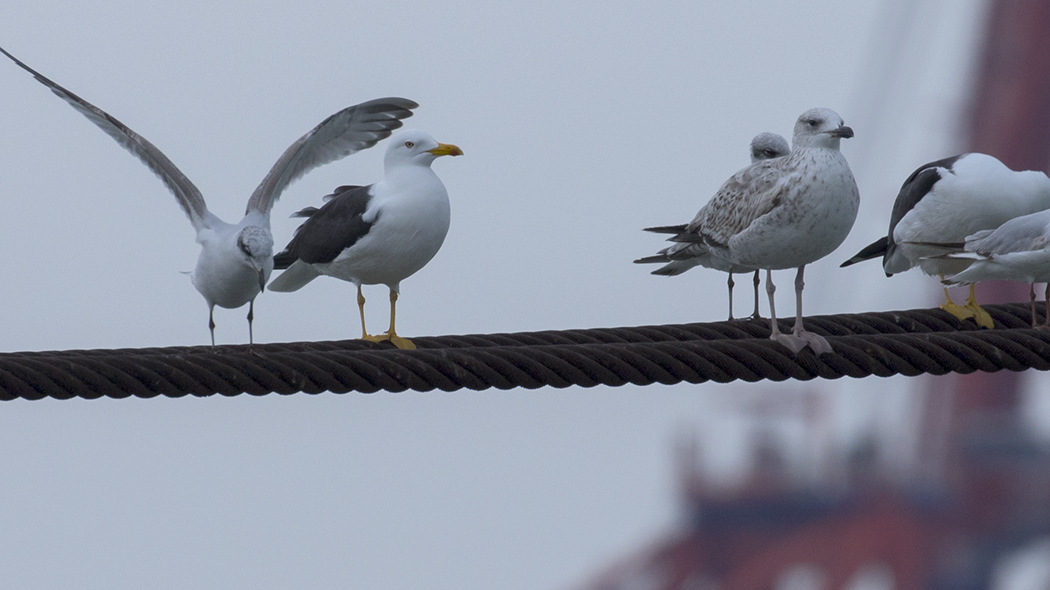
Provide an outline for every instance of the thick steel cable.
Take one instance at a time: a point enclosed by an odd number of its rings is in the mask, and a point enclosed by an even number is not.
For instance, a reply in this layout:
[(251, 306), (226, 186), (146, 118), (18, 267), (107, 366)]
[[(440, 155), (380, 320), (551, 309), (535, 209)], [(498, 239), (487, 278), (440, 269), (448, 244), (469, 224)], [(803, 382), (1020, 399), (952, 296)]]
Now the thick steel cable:
[[(797, 356), (769, 339), (769, 320), (741, 320), (717, 323), (414, 338), (418, 351), (402, 351), (388, 345), (355, 340), (313, 343), (257, 344), (252, 352), (241, 346), (27, 352), (0, 354), (0, 399), (194, 396), (280, 393), (361, 392), (417, 390), (497, 389), (665, 383), (688, 383), (801, 379), (958, 373), (1001, 370), (1050, 369), (1050, 332), (1030, 328), (1029, 306), (1023, 304), (985, 306), (996, 322), (996, 330), (979, 329), (938, 309), (806, 317), (807, 328), (826, 337), (836, 352), (818, 357), (807, 348)], [(790, 331), (792, 319), (782, 321), (781, 330)]]

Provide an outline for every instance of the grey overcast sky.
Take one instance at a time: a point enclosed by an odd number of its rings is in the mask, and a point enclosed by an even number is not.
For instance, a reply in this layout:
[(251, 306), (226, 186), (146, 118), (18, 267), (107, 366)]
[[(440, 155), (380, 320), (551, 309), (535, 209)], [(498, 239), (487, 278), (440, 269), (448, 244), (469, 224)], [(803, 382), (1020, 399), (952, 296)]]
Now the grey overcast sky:
[[(249, 194), (286, 146), (327, 116), (351, 104), (382, 96), (405, 96), (422, 105), (407, 123), (463, 148), (466, 156), (434, 163), (451, 196), (453, 223), (444, 247), (428, 266), (402, 284), (397, 327), (406, 336), (713, 321), (725, 317), (724, 275), (699, 269), (671, 280), (630, 262), (663, 246), (644, 226), (686, 222), (728, 176), (747, 163), (749, 138), (764, 130), (789, 135), (799, 113), (816, 105), (834, 108), (857, 133), (842, 145), (862, 189), (861, 217), (843, 247), (807, 269), (807, 314), (921, 307), (935, 302), (936, 286), (916, 273), (885, 280), (876, 263), (838, 270), (837, 264), (885, 232), (890, 205), (902, 180), (919, 164), (953, 153), (982, 1), (610, 2), (131, 2), (60, 3), (43, 0), (0, 9), (0, 46), (119, 119), (162, 149), (202, 190), (212, 211), (230, 222), (240, 218)], [(896, 422), (907, 412), (913, 380), (872, 380), (826, 383), (509, 391), (6, 403), (0, 407), (0, 531), (0, 578), (11, 588), (567, 588), (673, 526), (676, 505), (671, 448), (676, 433), (691, 432), (702, 441), (713, 478), (739, 473), (746, 424), (733, 403), (751, 392), (820, 392), (834, 416), (829, 441)], [(207, 307), (186, 276), (199, 254), (190, 225), (160, 181), (108, 137), (13, 64), (0, 59), (0, 235), (5, 283), (0, 293), (0, 351), (200, 345), (208, 342)], [(357, 336), (352, 285), (324, 277), (295, 294), (265, 293), (255, 302), (257, 342), (342, 339)], [(273, 232), (282, 247), (298, 224), (287, 216), (343, 184), (370, 184), (382, 175), (383, 145), (313, 172), (286, 191), (274, 211)], [(215, 311), (219, 343), (247, 342), (246, 309)], [(380, 329), (388, 320), (385, 288), (367, 288), (369, 324)], [(779, 272), (781, 314), (792, 314), (791, 272)], [(737, 309), (750, 307), (747, 287), (738, 289)]]

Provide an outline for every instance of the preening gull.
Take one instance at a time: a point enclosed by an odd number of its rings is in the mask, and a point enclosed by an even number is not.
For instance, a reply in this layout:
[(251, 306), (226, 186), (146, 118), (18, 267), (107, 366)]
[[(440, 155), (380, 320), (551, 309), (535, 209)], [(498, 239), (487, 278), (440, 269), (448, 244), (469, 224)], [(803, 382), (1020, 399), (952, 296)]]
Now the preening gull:
[[(848, 234), (855, 220), (859, 204), (859, 192), (847, 162), (839, 149), (840, 139), (853, 137), (853, 132), (834, 111), (823, 107), (805, 111), (798, 119), (794, 129), (792, 150), (787, 156), (757, 162), (745, 168), (726, 181), (709, 203), (674, 241), (704, 245), (715, 255), (731, 262), (734, 266), (765, 269), (771, 317), (771, 339), (780, 342), (796, 353), (808, 344), (817, 354), (833, 351), (825, 339), (804, 329), (802, 313), (803, 278), (805, 265), (822, 258), (837, 248)], [(771, 270), (798, 268), (795, 281), (796, 321), (791, 335), (780, 333), (776, 321), (774, 301), (775, 286), (771, 279)]]
[(249, 344), (253, 343), (252, 328), (254, 299), (262, 290), (273, 268), (273, 240), (269, 224), (271, 208), (285, 188), (312, 169), (373, 146), (402, 125), (401, 119), (411, 116), (411, 110), (418, 106), (415, 102), (401, 98), (377, 99), (346, 108), (329, 117), (294, 143), (285, 151), (250, 197), (244, 218), (237, 224), (227, 224), (209, 211), (199, 190), (159, 149), (115, 118), (37, 72), (1, 48), (3, 53), (95, 124), (153, 171), (174, 195), (193, 226), (202, 249), (193, 272), (189, 273), (193, 284), (207, 302), (212, 346), (215, 342), (213, 312), (215, 306), (233, 309), (248, 304)]
[(971, 284), (985, 280), (1005, 280), (1026, 282), (1030, 284), (1030, 297), (1032, 320), (1032, 327), (1036, 327), (1034, 283), (1048, 283), (1045, 296), (1046, 308), (1046, 318), (1042, 327), (1050, 330), (1050, 208), (1009, 220), (996, 229), (980, 231), (966, 238), (963, 251), (952, 252), (933, 257), (937, 261), (962, 261), (970, 265), (963, 270), (944, 278), (943, 282), (948, 285)]
[[(698, 265), (728, 272), (729, 310), (729, 320), (733, 320), (733, 272), (755, 272), (753, 281), (755, 298), (752, 318), (760, 318), (759, 305), (759, 270), (742, 267), (736, 267), (731, 263), (714, 255), (702, 244), (678, 243), (659, 251), (657, 255), (642, 258), (634, 261), (636, 263), (665, 263), (650, 274), (666, 276), (677, 276)], [(786, 139), (781, 135), (769, 132), (763, 132), (753, 138), (750, 145), (751, 163), (781, 157), (789, 153), (790, 147)], [(687, 224), (644, 228), (644, 231), (677, 235), (686, 231)]]
[[(322, 274), (355, 283), (363, 338), (373, 341), (389, 339), (397, 348), (414, 349), (412, 342), (397, 335), (395, 329), (395, 314), (400, 282), (426, 265), (440, 249), (449, 227), (450, 207), (446, 188), (430, 167), (436, 157), (462, 155), (462, 150), (455, 145), (439, 143), (425, 131), (405, 130), (395, 136), (387, 148), (384, 161), (385, 176), (383, 180), (372, 185), (339, 187), (321, 208), (306, 208), (295, 215), (307, 218), (284, 250), (275, 257), (275, 268), (286, 270), (269, 284), (270, 291), (288, 292), (297, 290)], [(390, 289), (390, 326), (386, 335), (370, 336), (365, 326), (363, 285), (384, 284)]]
[[(891, 276), (917, 266), (927, 275), (937, 275), (942, 279), (949, 275), (957, 275), (972, 263), (971, 259), (942, 257), (946, 250), (940, 243), (960, 244), (969, 236), (983, 230), (995, 229), (1010, 219), (1050, 208), (1050, 178), (1038, 171), (1013, 171), (995, 157), (980, 153), (966, 153), (923, 165), (911, 174), (902, 185), (893, 207), (887, 236), (872, 243), (840, 266), (845, 267), (861, 261), (882, 257), (885, 274)], [(976, 303), (972, 282), (966, 305), (961, 306), (953, 303), (945, 287), (944, 292), (946, 300), (940, 307), (962, 320), (972, 317), (980, 326), (993, 328), (992, 317)]]

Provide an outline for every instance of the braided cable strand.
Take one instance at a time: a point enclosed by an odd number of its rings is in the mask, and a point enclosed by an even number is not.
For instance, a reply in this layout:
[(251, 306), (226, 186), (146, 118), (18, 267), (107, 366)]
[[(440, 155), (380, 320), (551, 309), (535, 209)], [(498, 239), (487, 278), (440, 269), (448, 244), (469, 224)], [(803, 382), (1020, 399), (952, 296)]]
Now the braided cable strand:
[[(717, 323), (414, 338), (418, 351), (402, 351), (389, 345), (356, 340), (312, 343), (257, 344), (251, 353), (246, 346), (194, 347), (9, 353), (0, 355), (0, 399), (196, 396), (308, 392), (442, 391), (579, 386), (719, 382), (879, 376), (960, 373), (1001, 370), (1050, 369), (1050, 332), (1030, 328), (1030, 309), (1024, 304), (985, 306), (996, 322), (996, 330), (983, 330), (937, 309), (806, 317), (806, 328), (826, 337), (836, 352), (816, 357), (807, 347), (797, 357), (769, 338), (769, 320), (741, 320)], [(793, 319), (780, 323), (781, 331), (790, 331)]]

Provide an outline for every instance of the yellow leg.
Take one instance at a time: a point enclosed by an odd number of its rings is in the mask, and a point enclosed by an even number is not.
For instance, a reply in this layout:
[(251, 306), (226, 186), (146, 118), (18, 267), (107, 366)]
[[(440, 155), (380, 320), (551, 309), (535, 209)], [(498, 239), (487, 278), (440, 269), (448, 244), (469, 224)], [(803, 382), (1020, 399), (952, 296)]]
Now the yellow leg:
[(374, 342), (377, 342), (381, 339), (374, 336), (369, 335), (366, 328), (365, 321), (364, 306), (366, 301), (363, 295), (360, 284), (357, 287), (357, 303), (358, 303), (361, 320), (362, 334), (362, 339)]
[(974, 320), (980, 326), (990, 329), (994, 329), (994, 322), (991, 316), (982, 308), (977, 303), (975, 297), (975, 285), (971, 284), (969, 294), (966, 305), (964, 307), (972, 312)]
[[(940, 306), (941, 309), (957, 317), (960, 321), (974, 317), (973, 311), (972, 311), (966, 307), (955, 304), (951, 299), (947, 288), (945, 286), (944, 291), (946, 302)], [(943, 274), (941, 278), (943, 282)]]
[(390, 313), (390, 325), (388, 330), (385, 335), (378, 336), (377, 338), (383, 340), (388, 340), (398, 348), (406, 350), (415, 350), (416, 346), (408, 339), (398, 336), (395, 329), (396, 311), (396, 302), (398, 298), (397, 292), (392, 289), (390, 291), (390, 302), (391, 306)]

